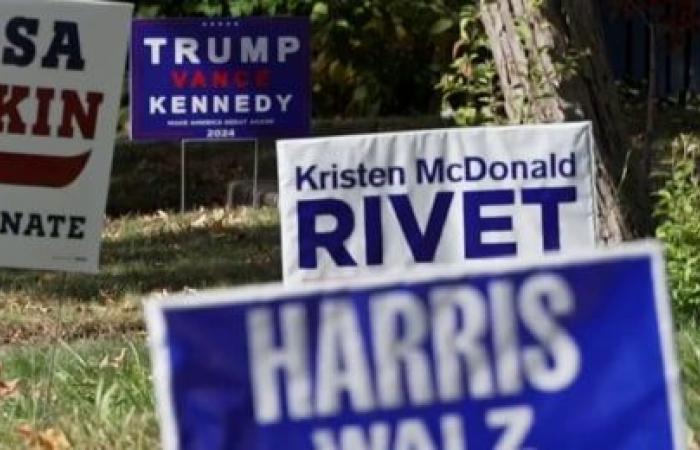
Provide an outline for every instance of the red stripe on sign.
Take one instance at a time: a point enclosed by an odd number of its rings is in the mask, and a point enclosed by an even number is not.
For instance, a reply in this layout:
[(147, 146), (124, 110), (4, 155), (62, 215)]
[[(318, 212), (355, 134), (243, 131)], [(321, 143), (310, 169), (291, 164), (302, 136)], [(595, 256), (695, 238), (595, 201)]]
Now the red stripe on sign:
[(63, 188), (75, 181), (85, 168), (91, 155), (91, 149), (84, 153), (74, 156), (66, 157), (13, 153), (0, 151), (0, 184), (59, 188)]

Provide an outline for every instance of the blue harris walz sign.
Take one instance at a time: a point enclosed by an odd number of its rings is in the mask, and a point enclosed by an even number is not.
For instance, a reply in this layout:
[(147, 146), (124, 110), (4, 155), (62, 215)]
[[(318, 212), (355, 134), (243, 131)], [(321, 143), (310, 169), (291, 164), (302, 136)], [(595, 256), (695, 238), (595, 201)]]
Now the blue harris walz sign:
[(310, 128), (311, 103), (310, 96), (310, 30), (308, 18), (284, 18), (210, 19), (172, 19), (138, 20), (133, 21), (132, 60), (132, 135), (134, 139), (203, 139), (236, 138), (289, 137), (308, 135)]
[(547, 262), (532, 264), (484, 262), (476, 275), (453, 269), (429, 273), (407, 272), (403, 278), (353, 283), (353, 287), (296, 288), (266, 287), (220, 292), (147, 303), (147, 310), (166, 449), (293, 450), (641, 450), (684, 449), (678, 382), (660, 248), (646, 244), (578, 258), (550, 257)]

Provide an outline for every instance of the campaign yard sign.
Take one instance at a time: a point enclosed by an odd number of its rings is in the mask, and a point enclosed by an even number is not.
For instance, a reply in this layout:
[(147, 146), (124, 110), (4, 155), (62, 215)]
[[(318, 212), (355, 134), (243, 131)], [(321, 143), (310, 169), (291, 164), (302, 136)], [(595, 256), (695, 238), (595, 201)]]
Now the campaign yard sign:
[(0, 4), (0, 246), (0, 267), (9, 267), (87, 272), (98, 270), (100, 245), (122, 86), (132, 5), (120, 3), (64, 0), (3, 0)]
[(310, 25), (307, 18), (276, 17), (239, 19), (221, 18), (198, 18), (133, 20), (131, 57), (132, 83), (132, 137), (137, 140), (162, 139), (198, 139), (288, 137), (309, 135), (310, 129), (311, 104), (310, 55)]
[(338, 278), (374, 273), (378, 270), (399, 270), (420, 263), (468, 263), (487, 258), (540, 255), (547, 252), (591, 248), (595, 241), (593, 136), (589, 122), (517, 127), (468, 128), (278, 141), (279, 201), (281, 216), (284, 280), (291, 281)]
[(270, 450), (641, 450), (679, 450), (685, 447), (671, 322), (660, 247), (651, 243), (579, 256), (556, 256), (534, 262), (483, 262), (478, 268), (411, 269), (397, 277), (384, 275), (371, 281), (290, 287), (264, 286), (152, 300), (146, 306), (165, 449)]

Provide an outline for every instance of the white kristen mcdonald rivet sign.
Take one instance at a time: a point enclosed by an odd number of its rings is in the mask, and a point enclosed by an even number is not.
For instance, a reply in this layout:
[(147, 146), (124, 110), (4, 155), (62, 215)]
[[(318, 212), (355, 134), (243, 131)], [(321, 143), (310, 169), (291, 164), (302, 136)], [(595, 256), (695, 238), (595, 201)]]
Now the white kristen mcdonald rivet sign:
[(285, 281), (329, 279), (372, 274), (379, 270), (399, 270), (416, 264), (437, 263), (474, 264), (477, 260), (498, 257), (534, 256), (562, 250), (590, 249), (595, 243), (594, 184), (594, 142), (590, 122), (549, 125), (449, 129), (279, 141), (277, 150), (283, 251), (283, 273)]
[(89, 1), (3, 0), (0, 6), (0, 247), (0, 267), (11, 267), (86, 272), (97, 272), (99, 264), (100, 245), (124, 72), (130, 19), (133, 7), (127, 4)]

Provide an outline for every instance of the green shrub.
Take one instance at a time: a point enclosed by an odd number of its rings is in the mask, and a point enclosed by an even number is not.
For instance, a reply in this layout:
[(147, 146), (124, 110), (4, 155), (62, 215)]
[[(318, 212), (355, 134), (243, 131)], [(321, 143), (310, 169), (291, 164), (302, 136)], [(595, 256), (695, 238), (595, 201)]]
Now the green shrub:
[(460, 36), (453, 48), (453, 62), (450, 68), (442, 77), (437, 87), (442, 92), (442, 115), (446, 118), (452, 118), (457, 125), (470, 126), (505, 122), (505, 114), (502, 107), (503, 101), (498, 82), (496, 67), (490, 48), (487, 36), (480, 19), (478, 6), (470, 2), (460, 11)]
[(660, 176), (663, 184), (656, 194), (655, 216), (659, 222), (655, 235), (665, 243), (667, 251), (667, 262), (673, 306), (676, 314), (695, 321), (700, 317), (700, 256), (700, 179), (698, 175), (698, 157), (700, 157), (700, 139), (687, 135), (681, 135), (671, 145), (670, 155), (664, 163)]

